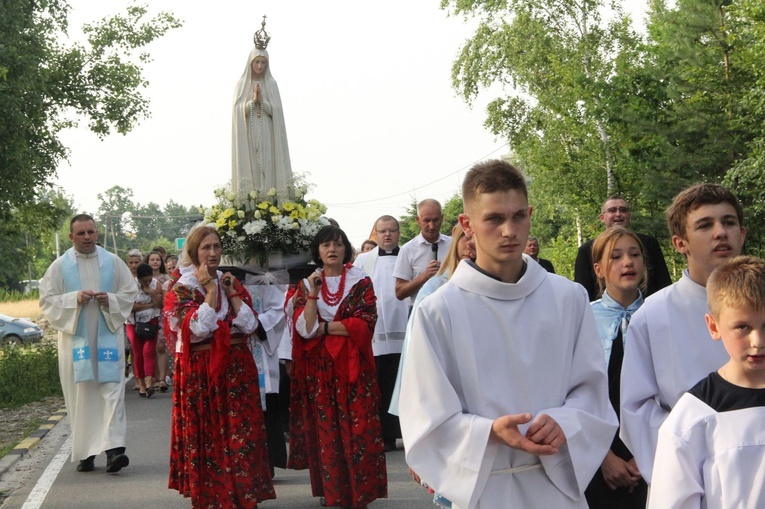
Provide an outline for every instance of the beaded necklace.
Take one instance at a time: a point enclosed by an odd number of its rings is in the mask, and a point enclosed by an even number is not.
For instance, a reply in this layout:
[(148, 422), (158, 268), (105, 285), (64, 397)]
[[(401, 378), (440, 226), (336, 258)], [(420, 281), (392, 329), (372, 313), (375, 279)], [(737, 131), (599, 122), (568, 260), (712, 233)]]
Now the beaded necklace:
[(340, 281), (338, 289), (335, 293), (330, 293), (329, 291), (324, 272), (321, 273), (322, 281), (321, 292), (323, 301), (331, 307), (339, 304), (342, 299), (344, 292), (347, 272), (345, 267), (343, 267)]

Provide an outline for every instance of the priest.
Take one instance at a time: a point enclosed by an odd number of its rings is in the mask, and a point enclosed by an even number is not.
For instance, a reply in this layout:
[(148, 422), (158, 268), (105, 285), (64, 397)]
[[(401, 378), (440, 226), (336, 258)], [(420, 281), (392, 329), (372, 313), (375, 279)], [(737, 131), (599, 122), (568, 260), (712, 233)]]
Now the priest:
[(378, 317), (372, 341), (378, 384), (381, 394), (380, 416), (384, 446), (387, 453), (397, 448), (396, 440), (401, 437), (400, 426), (398, 417), (388, 412), (396, 383), (409, 313), (408, 302), (396, 299), (394, 272), (399, 252), (400, 226), (398, 222), (392, 215), (382, 215), (375, 223), (375, 230), (379, 245), (357, 257), (353, 263), (371, 277), (375, 291)]
[(115, 473), (129, 465), (129, 457), (125, 454), (126, 422), (124, 402), (125, 368), (124, 347), (125, 343), (124, 322), (131, 313), (138, 291), (138, 287), (127, 266), (120, 258), (97, 246), (98, 233), (92, 216), (81, 214), (71, 219), (69, 237), (74, 246), (51, 264), (40, 283), (40, 308), (52, 327), (58, 331), (58, 347), (59, 371), (67, 412), (70, 417), (73, 443), (71, 460), (80, 460), (76, 471), (87, 472), (94, 470), (95, 456), (105, 451), (107, 456), (107, 473)]
[(510, 164), (498, 160), (479, 163), (467, 173), (463, 186), (464, 213), (459, 218), (464, 231), (476, 242), (476, 261), (463, 260), (448, 283), (422, 302), (414, 316), (413, 332), (405, 361), (399, 409), (407, 463), (427, 485), (453, 502), (452, 508), (498, 507), (587, 508), (583, 492), (605, 455), (618, 424), (608, 399), (606, 374), (594, 318), (585, 292), (580, 286), (548, 272), (523, 253), (531, 225), (526, 185), (523, 175)]

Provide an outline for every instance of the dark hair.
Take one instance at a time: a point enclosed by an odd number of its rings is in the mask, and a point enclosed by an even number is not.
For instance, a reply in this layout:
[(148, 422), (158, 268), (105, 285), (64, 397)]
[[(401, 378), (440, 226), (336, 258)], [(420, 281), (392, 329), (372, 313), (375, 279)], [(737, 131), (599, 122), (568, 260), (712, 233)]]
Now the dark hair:
[(337, 240), (341, 240), (345, 248), (343, 264), (349, 263), (353, 255), (353, 248), (345, 233), (338, 227), (332, 225), (328, 225), (321, 228), (317, 233), (311, 243), (310, 248), (311, 255), (313, 260), (318, 266), (322, 267), (323, 263), (319, 255), (319, 246), (325, 242)]
[(492, 193), (502, 191), (518, 190), (528, 199), (528, 193), (525, 178), (520, 170), (503, 160), (489, 160), (477, 164), (468, 171), (462, 185), (463, 206), (467, 209), (466, 204), (476, 200), (479, 194)]
[(160, 260), (160, 265), (159, 272), (162, 274), (166, 274), (166, 268), (164, 258), (162, 255), (162, 253), (156, 250), (154, 250), (150, 252), (144, 257), (143, 262), (147, 264), (149, 263), (150, 256), (153, 254), (157, 254), (159, 256)]
[(151, 276), (153, 275), (153, 269), (149, 265), (145, 263), (140, 263), (136, 268), (136, 276), (139, 280), (144, 277)]
[(363, 241), (360, 247), (360, 248), (363, 252), (364, 247), (368, 244), (370, 244), (372, 247), (373, 248), (378, 246), (377, 242), (373, 240), (369, 239)]
[(744, 226), (743, 208), (737, 197), (729, 190), (720, 184), (702, 183), (687, 188), (677, 194), (665, 212), (670, 235), (686, 239), (686, 221), (689, 214), (704, 205), (714, 205), (722, 203), (728, 203), (733, 207), (736, 213), (740, 227)]
[(79, 222), (92, 221), (95, 226), (95, 221), (93, 217), (91, 215), (82, 213), (84, 214), (79, 214), (74, 216), (70, 221), (70, 233), (74, 232), (73, 231), (73, 227), (74, 223)]
[(156, 251), (156, 252), (160, 253), (163, 259), (167, 256), (167, 252), (165, 248), (163, 246), (159, 245), (152, 247), (152, 251)]

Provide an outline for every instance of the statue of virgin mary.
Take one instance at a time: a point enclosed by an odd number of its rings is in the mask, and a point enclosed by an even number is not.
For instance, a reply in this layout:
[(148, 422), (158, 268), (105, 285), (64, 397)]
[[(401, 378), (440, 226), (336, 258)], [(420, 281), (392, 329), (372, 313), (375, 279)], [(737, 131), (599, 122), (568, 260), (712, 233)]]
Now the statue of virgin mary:
[(276, 189), (278, 197), (286, 198), (292, 181), (292, 173), (282, 104), (277, 83), (272, 76), (269, 56), (266, 48), (270, 38), (265, 31), (265, 15), (261, 29), (256, 32), (254, 40), (255, 45), (250, 52), (244, 71), (236, 86), (233, 111), (232, 150), (232, 189), (239, 198), (243, 198), (252, 191), (266, 192), (272, 188)]

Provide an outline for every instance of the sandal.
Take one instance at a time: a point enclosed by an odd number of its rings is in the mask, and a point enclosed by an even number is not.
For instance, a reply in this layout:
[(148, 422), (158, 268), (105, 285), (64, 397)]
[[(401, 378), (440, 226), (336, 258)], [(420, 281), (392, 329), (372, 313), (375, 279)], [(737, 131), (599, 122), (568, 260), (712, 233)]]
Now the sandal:
[(151, 398), (155, 392), (155, 390), (153, 386), (149, 386), (151, 387), (147, 387), (145, 396), (148, 398)]
[(164, 393), (168, 391), (168, 386), (166, 382), (164, 381), (160, 381), (158, 385), (159, 390)]

